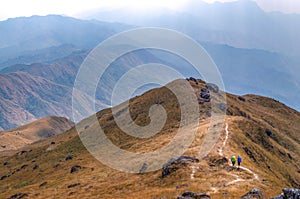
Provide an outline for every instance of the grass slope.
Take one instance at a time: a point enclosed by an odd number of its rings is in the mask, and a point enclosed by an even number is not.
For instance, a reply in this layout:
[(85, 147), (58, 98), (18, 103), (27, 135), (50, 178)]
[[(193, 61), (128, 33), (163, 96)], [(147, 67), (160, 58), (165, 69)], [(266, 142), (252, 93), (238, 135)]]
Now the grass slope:
[[(109, 168), (98, 161), (86, 150), (74, 128), (49, 139), (39, 141), (22, 149), (28, 151), (22, 154), (18, 151), (2, 154), (0, 169), (0, 198), (6, 198), (18, 193), (24, 193), (33, 198), (171, 198), (175, 198), (186, 190), (209, 193), (214, 198), (238, 198), (253, 188), (259, 188), (269, 197), (278, 195), (283, 187), (299, 187), (300, 183), (299, 165), (300, 137), (297, 131), (300, 127), (300, 113), (299, 113), (272, 99), (253, 95), (247, 95), (239, 99), (236, 95), (227, 94), (227, 116), (225, 121), (228, 125), (229, 137), (223, 149), (224, 158), (217, 153), (225, 138), (225, 124), (222, 128), (222, 133), (216, 145), (209, 155), (199, 162), (179, 166), (179, 169), (162, 179), (161, 174), (162, 170), (143, 174), (134, 174), (122, 172)], [(148, 116), (148, 108), (153, 104), (161, 103), (166, 110), (168, 117), (167, 121), (162, 131), (150, 139), (137, 139), (123, 133), (116, 125), (110, 109), (106, 109), (96, 114), (108, 138), (116, 145), (126, 150), (147, 152), (161, 147), (170, 142), (176, 133), (179, 124), (178, 117), (180, 113), (177, 107), (177, 102), (167, 88), (163, 87), (148, 92), (130, 100), (131, 115), (137, 125), (146, 125), (150, 122)], [(211, 109), (210, 103), (199, 104), (201, 116), (197, 133), (193, 142), (184, 155), (197, 157), (208, 128), (211, 122), (209, 113)], [(243, 158), (243, 166), (249, 169), (259, 176), (257, 180), (252, 173), (242, 169), (232, 168), (227, 161), (234, 154), (240, 154)], [(89, 124), (90, 117), (80, 123), (86, 128), (80, 133), (85, 134), (92, 133), (94, 124)], [(197, 93), (204, 86), (204, 82), (197, 82), (189, 81)], [(69, 172), (73, 166), (80, 166), (79, 170), (73, 173)], [(266, 129), (270, 129), (271, 133), (266, 134)], [(190, 177), (194, 172), (194, 178)]]

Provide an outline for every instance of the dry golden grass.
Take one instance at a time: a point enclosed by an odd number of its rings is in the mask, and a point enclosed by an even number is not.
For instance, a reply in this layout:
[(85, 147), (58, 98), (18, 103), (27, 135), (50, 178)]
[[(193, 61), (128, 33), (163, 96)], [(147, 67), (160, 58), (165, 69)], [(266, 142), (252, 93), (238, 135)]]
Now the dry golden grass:
[[(278, 195), (283, 187), (299, 186), (300, 181), (299, 166), (300, 137), (297, 132), (300, 127), (300, 114), (293, 110), (271, 99), (252, 95), (245, 96), (246, 102), (240, 101), (237, 96), (227, 94), (228, 106), (226, 122), (229, 126), (229, 137), (226, 145), (223, 150), (224, 156), (228, 159), (234, 154), (240, 154), (243, 158), (242, 165), (250, 169), (260, 177), (256, 180), (253, 174), (245, 170), (233, 168), (218, 154), (218, 148), (222, 146), (225, 133), (225, 125), (216, 145), (209, 155), (197, 163), (184, 164), (176, 171), (164, 178), (160, 177), (162, 170), (143, 174), (134, 174), (122, 172), (109, 168), (98, 161), (86, 150), (74, 128), (62, 134), (46, 140), (42, 140), (25, 147), (24, 150), (31, 151), (21, 155), (15, 151), (0, 158), (0, 177), (9, 174), (7, 178), (0, 181), (0, 198), (6, 198), (16, 193), (27, 193), (30, 198), (141, 198), (175, 198), (186, 190), (209, 193), (214, 198), (237, 198), (254, 188), (259, 188), (269, 197)], [(135, 152), (139, 151), (146, 152), (163, 147), (174, 137), (179, 124), (178, 118), (179, 110), (175, 108), (177, 103), (163, 87), (148, 92), (131, 100), (131, 114), (137, 124), (146, 125), (148, 121), (148, 108), (157, 102), (158, 97), (163, 101), (169, 117), (163, 131), (150, 139), (137, 139), (123, 133), (116, 125), (111, 115), (111, 111), (107, 109), (97, 113), (100, 124), (114, 144), (124, 149)], [(184, 155), (197, 157), (208, 128), (210, 124), (210, 118), (206, 116), (199, 121), (199, 127), (195, 139)], [(210, 108), (210, 103), (199, 105), (203, 114)], [(82, 169), (74, 173), (70, 174), (71, 166), (80, 165)], [(89, 124), (82, 133), (90, 133), (93, 129), (93, 124)], [(192, 82), (193, 88), (197, 90), (204, 86), (203, 81), (197, 85)], [(274, 133), (269, 137), (265, 132), (266, 127)], [(194, 179), (191, 180), (192, 166), (195, 170)], [(229, 184), (238, 178), (245, 180), (235, 183)], [(72, 156), (73, 160), (65, 161), (66, 156)], [(49, 148), (51, 141), (55, 141), (56, 145)], [(68, 188), (71, 184), (81, 183), (76, 186)], [(82, 122), (86, 127), (89, 119)], [(38, 169), (33, 170), (34, 165), (39, 165)], [(10, 163), (6, 166), (2, 165), (6, 161)], [(24, 165), (29, 165), (25, 168), (20, 169)], [(189, 186), (179, 186), (185, 184)]]
[(0, 147), (0, 151), (12, 150), (16, 150), (21, 148), (27, 145), (42, 139), (48, 138), (62, 133), (74, 126), (74, 123), (63, 117), (58, 117), (50, 116), (35, 121), (28, 124), (17, 127), (0, 133)]

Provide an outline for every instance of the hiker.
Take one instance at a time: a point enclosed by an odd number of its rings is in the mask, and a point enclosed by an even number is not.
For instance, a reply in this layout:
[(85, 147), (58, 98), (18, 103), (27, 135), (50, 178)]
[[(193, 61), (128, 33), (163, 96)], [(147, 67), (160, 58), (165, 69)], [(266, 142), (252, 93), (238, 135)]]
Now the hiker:
[(237, 158), (238, 162), (238, 166), (239, 168), (242, 161), (242, 159), (238, 154), (238, 160)]
[(236, 156), (234, 154), (231, 158), (232, 166), (234, 166), (236, 162)]

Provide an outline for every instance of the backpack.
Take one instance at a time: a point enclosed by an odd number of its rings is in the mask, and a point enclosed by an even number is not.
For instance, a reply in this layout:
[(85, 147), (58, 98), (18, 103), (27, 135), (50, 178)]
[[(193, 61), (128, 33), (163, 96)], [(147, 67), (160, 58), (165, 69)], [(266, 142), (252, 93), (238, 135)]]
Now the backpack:
[(238, 162), (242, 162), (242, 159), (239, 155), (238, 158)]
[(232, 156), (231, 160), (232, 162), (236, 162), (236, 156)]

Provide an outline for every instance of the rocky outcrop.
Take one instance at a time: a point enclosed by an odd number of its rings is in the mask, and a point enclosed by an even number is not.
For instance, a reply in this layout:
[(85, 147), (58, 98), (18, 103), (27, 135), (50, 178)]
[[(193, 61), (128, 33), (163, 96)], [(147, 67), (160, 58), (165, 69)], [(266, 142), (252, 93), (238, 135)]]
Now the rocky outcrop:
[(198, 85), (198, 83), (197, 79), (196, 79), (192, 77), (188, 78), (185, 80), (196, 82), (194, 83)]
[(199, 194), (189, 191), (184, 192), (181, 196), (177, 197), (177, 199), (210, 199), (210, 196), (205, 193), (199, 193)]
[(206, 86), (207, 89), (215, 93), (218, 93), (219, 91), (219, 87), (216, 85), (212, 83), (207, 83)]
[(199, 102), (199, 104), (204, 104), (205, 102), (209, 102), (211, 101), (211, 97), (210, 92), (206, 87), (202, 88), (201, 87), (201, 91), (199, 97), (200, 97)]
[(193, 157), (187, 156), (180, 156), (173, 158), (168, 161), (168, 162), (163, 165), (162, 176), (163, 178), (180, 168), (180, 167), (185, 166), (189, 163), (192, 162), (199, 162), (199, 159)]
[(300, 197), (300, 189), (290, 188), (286, 188), (282, 189), (283, 193), (278, 196), (277, 196), (271, 199), (299, 199)]
[(241, 199), (266, 199), (265, 195), (258, 189), (253, 189), (241, 197)]

